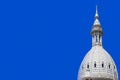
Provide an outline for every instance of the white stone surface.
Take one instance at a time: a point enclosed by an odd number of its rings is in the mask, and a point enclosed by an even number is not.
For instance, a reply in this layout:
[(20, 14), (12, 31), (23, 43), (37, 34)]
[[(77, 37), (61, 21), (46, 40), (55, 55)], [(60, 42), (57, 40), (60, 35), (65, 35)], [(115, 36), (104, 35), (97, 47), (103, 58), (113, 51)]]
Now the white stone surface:
[[(78, 75), (78, 80), (82, 80), (84, 78), (107, 78), (115, 80), (118, 80), (118, 75), (116, 66), (112, 58), (105, 49), (101, 46), (99, 45), (95, 45), (97, 46), (93, 46), (87, 54), (83, 60), (80, 67)], [(95, 61), (96, 63), (96, 67), (94, 67)], [(87, 67), (88, 63), (89, 65), (89, 70)], [(104, 67), (102, 67), (102, 62), (104, 65)], [(109, 63), (110, 65), (110, 70), (109, 67)], [(114, 67), (115, 65), (115, 69)]]

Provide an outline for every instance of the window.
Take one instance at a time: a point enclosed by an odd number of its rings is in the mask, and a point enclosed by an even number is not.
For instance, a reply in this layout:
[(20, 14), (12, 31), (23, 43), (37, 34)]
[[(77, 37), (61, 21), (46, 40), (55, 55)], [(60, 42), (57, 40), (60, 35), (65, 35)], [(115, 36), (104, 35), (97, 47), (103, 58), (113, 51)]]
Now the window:
[(110, 62), (108, 66), (109, 68), (110, 70)]
[(104, 64), (102, 62), (102, 67), (104, 67)]
[(102, 61), (102, 69), (104, 67), (104, 63)]
[(100, 43), (101, 36), (99, 36), (99, 41)]
[(96, 67), (96, 61), (94, 64), (94, 67)]
[(114, 68), (115, 70), (115, 66), (114, 64)]
[(89, 68), (89, 64), (87, 64), (87, 68)]
[(98, 39), (96, 34), (96, 42), (98, 42)]
[(84, 69), (84, 66), (82, 64), (82, 69)]

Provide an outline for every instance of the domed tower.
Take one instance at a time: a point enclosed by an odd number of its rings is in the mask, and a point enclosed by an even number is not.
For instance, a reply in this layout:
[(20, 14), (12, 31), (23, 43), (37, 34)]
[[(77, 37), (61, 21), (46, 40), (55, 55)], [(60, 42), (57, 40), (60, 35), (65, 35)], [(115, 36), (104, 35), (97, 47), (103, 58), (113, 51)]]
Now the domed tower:
[(85, 57), (84, 58), (81, 64), (78, 74), (78, 80), (118, 80), (118, 75), (116, 66), (112, 58), (109, 54), (102, 46), (102, 39), (103, 31), (100, 23), (99, 20), (98, 10), (96, 6), (95, 22), (94, 20), (94, 22), (91, 33), (92, 37), (92, 47)]

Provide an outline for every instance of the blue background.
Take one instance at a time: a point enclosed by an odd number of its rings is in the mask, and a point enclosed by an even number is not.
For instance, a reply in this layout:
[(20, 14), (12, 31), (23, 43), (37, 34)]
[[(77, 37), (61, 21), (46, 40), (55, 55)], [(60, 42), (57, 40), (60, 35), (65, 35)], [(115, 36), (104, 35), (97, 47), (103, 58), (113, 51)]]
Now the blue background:
[(115, 61), (118, 69), (119, 74), (120, 72), (120, 63), (119, 65), (120, 59), (120, 1), (118, 0), (13, 0), (8, 0), (10, 1), (4, 0), (5, 1), (0, 0), (0, 47), (1, 45), (0, 54), (0, 80), (77, 80), (77, 76), (80, 64), (82, 60), (86, 53), (90, 50), (91, 46), (91, 37), (90, 33), (94, 20), (95, 11), (96, 3), (98, 6), (100, 20), (103, 30), (104, 30), (103, 43), (104, 48), (108, 51)]

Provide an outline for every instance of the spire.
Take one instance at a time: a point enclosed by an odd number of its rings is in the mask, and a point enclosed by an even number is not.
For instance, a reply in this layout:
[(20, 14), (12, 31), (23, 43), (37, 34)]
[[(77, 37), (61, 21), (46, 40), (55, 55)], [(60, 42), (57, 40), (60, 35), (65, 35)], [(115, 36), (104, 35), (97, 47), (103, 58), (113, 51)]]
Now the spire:
[(95, 19), (98, 19), (99, 17), (98, 12), (98, 8), (96, 4), (96, 10)]
[(95, 16), (95, 20), (93, 25), (96, 26), (94, 25), (99, 25), (100, 27), (100, 23), (98, 19), (99, 19), (98, 10), (97, 4), (96, 6), (96, 11)]
[(99, 21), (98, 9), (97, 5), (96, 7), (95, 20), (93, 25), (91, 33), (92, 35), (92, 44), (93, 46), (98, 45), (102, 46), (102, 37), (103, 33), (100, 22)]

